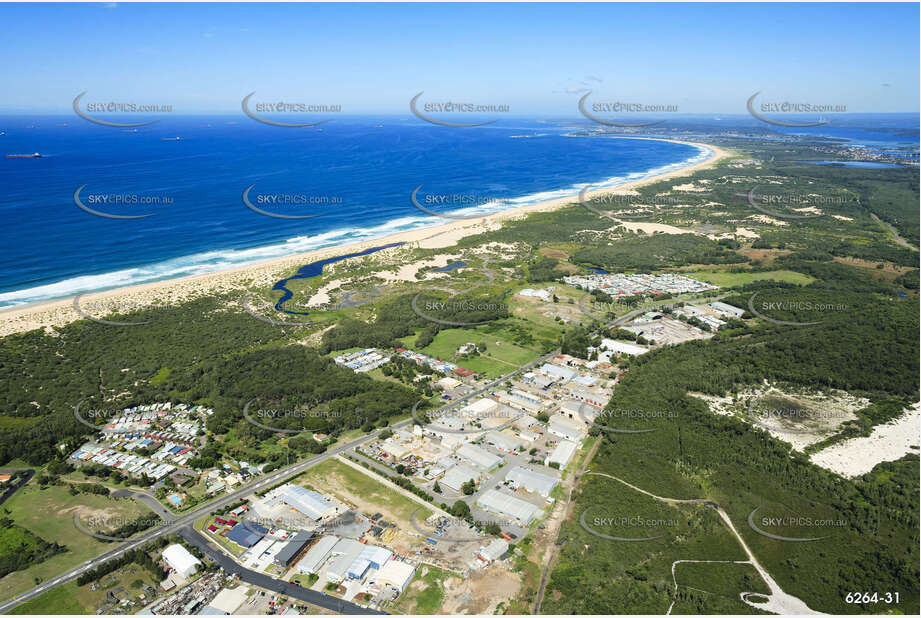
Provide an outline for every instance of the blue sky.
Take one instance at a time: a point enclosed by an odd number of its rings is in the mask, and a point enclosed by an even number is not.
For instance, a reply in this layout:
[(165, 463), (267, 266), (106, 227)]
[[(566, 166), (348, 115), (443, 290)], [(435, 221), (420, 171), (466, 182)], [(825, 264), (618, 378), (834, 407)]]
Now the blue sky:
[(513, 113), (575, 115), (579, 93), (591, 88), (594, 100), (677, 105), (681, 113), (745, 113), (746, 98), (760, 89), (766, 100), (792, 100), (845, 106), (853, 112), (917, 112), (919, 108), (919, 4), (362, 4), (358, 5), (280, 4), (109, 4), (0, 4), (0, 58), (0, 112), (69, 112), (72, 99), (83, 90), (93, 99), (173, 105), (175, 113), (239, 113), (240, 99), (253, 90), (265, 101), (278, 99), (341, 105), (344, 113), (407, 113), (409, 98), (424, 89), (426, 99), (509, 105)]

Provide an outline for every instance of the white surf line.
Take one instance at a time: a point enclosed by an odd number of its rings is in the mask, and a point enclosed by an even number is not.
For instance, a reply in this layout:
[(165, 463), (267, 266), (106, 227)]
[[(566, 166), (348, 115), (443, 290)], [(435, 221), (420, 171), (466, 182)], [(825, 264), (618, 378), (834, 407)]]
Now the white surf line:
[[(671, 571), (675, 590), (674, 590), (676, 598), (671, 604), (667, 610), (666, 615), (670, 615), (674, 606), (677, 601), (677, 594), (679, 585), (676, 578), (676, 566), (680, 563), (717, 563), (740, 564), (751, 564), (750, 561), (713, 560), (677, 560), (672, 563)], [(707, 591), (688, 586), (684, 586), (687, 588), (710, 594), (714, 594)]]
[(768, 603), (754, 603), (747, 600), (745, 595), (758, 593), (741, 592), (741, 598), (747, 605), (778, 614), (797, 614), (827, 615), (811, 609), (805, 602), (794, 596), (784, 592), (763, 566), (759, 563), (753, 553), (735, 527), (725, 510), (714, 502), (704, 499), (677, 499), (661, 497), (635, 486), (617, 477), (603, 473), (587, 472), (586, 474), (601, 476), (615, 480), (645, 495), (667, 503), (694, 503), (711, 505), (718, 513), (744, 550), (752, 564), (771, 591), (770, 595), (759, 595), (768, 597)]

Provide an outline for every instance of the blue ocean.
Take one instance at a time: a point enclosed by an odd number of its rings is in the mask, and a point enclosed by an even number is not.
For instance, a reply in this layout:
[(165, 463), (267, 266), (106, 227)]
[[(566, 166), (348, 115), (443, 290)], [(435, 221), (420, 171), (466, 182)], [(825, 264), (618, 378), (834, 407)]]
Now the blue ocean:
[[(134, 129), (99, 126), (73, 116), (31, 118), (0, 117), (0, 183), (3, 187), (0, 210), (0, 307), (66, 297), (76, 294), (208, 272), (296, 253), (382, 237), (392, 233), (451, 221), (416, 208), (409, 197), (420, 184), (419, 201), (430, 198), (431, 209), (470, 216), (574, 194), (586, 185), (611, 186), (705, 159), (707, 151), (692, 146), (658, 141), (567, 137), (567, 127), (532, 121), (503, 121), (502, 127), (450, 128), (399, 118), (340, 118), (311, 129), (266, 126), (243, 117), (178, 117)], [(38, 152), (37, 158), (6, 158)], [(241, 199), (247, 188), (249, 205)]]

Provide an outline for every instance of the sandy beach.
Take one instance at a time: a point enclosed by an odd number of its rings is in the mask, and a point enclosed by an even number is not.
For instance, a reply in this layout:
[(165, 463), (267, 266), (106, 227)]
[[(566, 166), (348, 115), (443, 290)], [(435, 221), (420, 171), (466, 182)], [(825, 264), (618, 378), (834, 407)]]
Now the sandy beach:
[[(458, 220), (394, 234), (381, 238), (291, 255), (259, 263), (198, 275), (142, 284), (79, 296), (79, 307), (87, 314), (102, 315), (118, 311), (135, 310), (144, 307), (178, 304), (199, 296), (269, 286), (287, 274), (310, 262), (385, 244), (399, 242), (411, 243), (421, 248), (441, 248), (453, 246), (463, 237), (499, 227), (502, 221), (519, 218), (533, 212), (554, 210), (577, 201), (579, 195), (574, 195), (498, 212), (476, 219)], [(74, 306), (74, 296), (70, 298), (26, 305), (0, 310), (0, 336), (51, 326), (61, 326), (82, 318)], [(604, 194), (623, 194), (641, 186), (687, 175), (713, 166), (720, 160), (731, 155), (727, 151), (708, 144), (664, 139), (658, 140), (686, 144), (708, 149), (711, 153), (708, 158), (695, 164), (614, 187), (585, 192), (588, 198)], [(623, 139), (653, 139), (657, 138), (624, 137)]]

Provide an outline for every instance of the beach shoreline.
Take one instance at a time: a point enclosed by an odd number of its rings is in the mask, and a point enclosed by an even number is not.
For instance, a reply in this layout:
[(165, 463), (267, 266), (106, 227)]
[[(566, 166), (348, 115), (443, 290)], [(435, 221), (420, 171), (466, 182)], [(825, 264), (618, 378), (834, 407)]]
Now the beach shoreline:
[[(102, 313), (182, 303), (201, 296), (243, 290), (256, 286), (269, 286), (306, 263), (342, 254), (361, 251), (375, 246), (401, 242), (423, 248), (448, 248), (466, 236), (494, 229), (504, 221), (520, 218), (530, 213), (554, 210), (571, 204), (578, 199), (578, 193), (524, 206), (504, 210), (471, 219), (458, 219), (435, 225), (394, 233), (383, 237), (309, 251), (201, 274), (168, 279), (0, 309), (0, 336), (51, 326), (61, 326), (86, 317), (80, 313), (90, 313), (94, 304), (106, 303)], [(704, 143), (646, 137), (618, 137), (618, 139), (644, 139), (685, 144), (708, 150), (710, 154), (706, 159), (686, 166), (618, 185), (586, 191), (585, 197), (632, 191), (638, 187), (677, 177), (682, 177), (713, 166), (730, 154), (726, 150)], [(81, 312), (75, 306), (75, 299), (79, 299)]]

